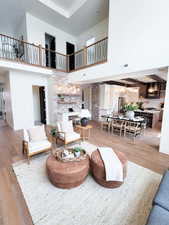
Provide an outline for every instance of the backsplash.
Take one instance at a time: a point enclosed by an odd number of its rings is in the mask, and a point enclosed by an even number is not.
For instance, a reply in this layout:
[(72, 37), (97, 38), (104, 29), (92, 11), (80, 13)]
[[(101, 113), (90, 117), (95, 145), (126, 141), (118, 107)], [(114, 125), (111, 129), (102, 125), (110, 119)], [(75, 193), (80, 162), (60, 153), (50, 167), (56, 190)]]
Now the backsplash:
[(159, 98), (161, 99), (141, 99), (140, 101), (144, 102), (143, 107), (146, 108), (151, 108), (162, 109), (160, 107), (161, 103), (163, 103), (165, 99), (163, 98)]

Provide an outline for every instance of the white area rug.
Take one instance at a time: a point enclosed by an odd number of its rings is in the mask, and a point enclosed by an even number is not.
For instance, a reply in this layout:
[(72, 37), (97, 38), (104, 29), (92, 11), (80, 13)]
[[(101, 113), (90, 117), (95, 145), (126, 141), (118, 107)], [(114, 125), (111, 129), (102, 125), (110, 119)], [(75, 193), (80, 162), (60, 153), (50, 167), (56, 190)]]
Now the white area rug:
[[(31, 160), (31, 164), (29, 166), (26, 162), (13, 165), (13, 167), (25, 198), (35, 225), (145, 225), (149, 213), (151, 208), (152, 200), (160, 182), (161, 177), (162, 176), (142, 167), (130, 162), (128, 164), (128, 174), (124, 184), (119, 189), (106, 189), (96, 183), (90, 175), (89, 175), (84, 183), (80, 186), (71, 190), (58, 189), (51, 184), (46, 175), (45, 164), (48, 155), (43, 154), (36, 157)], [(95, 150), (95, 146), (90, 145), (87, 143), (83, 143), (87, 147), (91, 147)]]

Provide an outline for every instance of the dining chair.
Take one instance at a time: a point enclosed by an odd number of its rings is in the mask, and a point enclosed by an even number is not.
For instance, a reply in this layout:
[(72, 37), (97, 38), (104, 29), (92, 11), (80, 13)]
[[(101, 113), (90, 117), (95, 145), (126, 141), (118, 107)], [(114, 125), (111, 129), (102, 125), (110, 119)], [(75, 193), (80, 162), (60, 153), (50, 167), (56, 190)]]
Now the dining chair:
[(108, 132), (110, 132), (111, 124), (111, 119), (106, 117), (102, 117), (100, 124), (101, 122), (101, 128), (102, 130), (107, 129)]
[(128, 134), (132, 136), (133, 136), (133, 139), (135, 143), (135, 140), (136, 136), (140, 135), (142, 131), (141, 125), (140, 122), (136, 122), (126, 121), (124, 131), (124, 135), (125, 137), (127, 133)]
[(122, 132), (124, 129), (125, 121), (123, 120), (117, 119), (113, 119), (111, 123), (111, 127), (113, 134), (115, 132), (119, 132), (120, 134), (120, 136), (122, 136)]
[(143, 122), (141, 122), (141, 127), (142, 133), (144, 136), (145, 132), (145, 131), (147, 127), (147, 121), (145, 117)]

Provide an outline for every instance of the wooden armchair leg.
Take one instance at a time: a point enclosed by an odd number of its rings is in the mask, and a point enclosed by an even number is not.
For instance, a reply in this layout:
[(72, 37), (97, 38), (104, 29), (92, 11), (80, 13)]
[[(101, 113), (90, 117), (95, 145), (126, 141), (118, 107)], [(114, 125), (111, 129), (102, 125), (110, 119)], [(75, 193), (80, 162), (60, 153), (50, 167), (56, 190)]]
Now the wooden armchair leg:
[(22, 150), (23, 156), (25, 153), (25, 149), (23, 144)]
[(26, 152), (25, 145), (23, 141), (22, 146), (22, 150), (23, 156)]
[(28, 154), (27, 157), (28, 164), (30, 164), (30, 156)]

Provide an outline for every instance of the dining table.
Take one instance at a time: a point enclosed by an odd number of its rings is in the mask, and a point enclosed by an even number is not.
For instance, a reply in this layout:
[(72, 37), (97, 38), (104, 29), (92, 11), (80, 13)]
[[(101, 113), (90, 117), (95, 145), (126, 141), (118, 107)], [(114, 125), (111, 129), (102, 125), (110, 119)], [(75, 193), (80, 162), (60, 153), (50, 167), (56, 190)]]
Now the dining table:
[(145, 118), (143, 117), (137, 116), (132, 119), (128, 118), (129, 117), (118, 115), (120, 116), (115, 116), (107, 114), (108, 115), (103, 115), (100, 117), (105, 118), (106, 118), (107, 122), (109, 122), (109, 120), (113, 120), (114, 119), (124, 121), (134, 122), (138, 122), (142, 124), (142, 123), (146, 123)]

